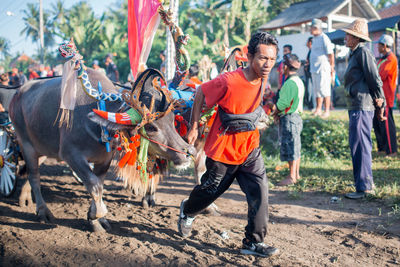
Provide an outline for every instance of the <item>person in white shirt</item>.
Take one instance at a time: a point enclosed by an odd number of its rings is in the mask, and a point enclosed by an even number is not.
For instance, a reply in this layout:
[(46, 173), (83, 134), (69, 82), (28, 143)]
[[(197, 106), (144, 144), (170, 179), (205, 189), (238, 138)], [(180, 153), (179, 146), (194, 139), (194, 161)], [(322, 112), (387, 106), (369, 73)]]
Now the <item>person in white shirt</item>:
[[(331, 88), (331, 79), (335, 73), (334, 64), (334, 59), (333, 46), (330, 40), (322, 31), (322, 21), (318, 19), (313, 19), (311, 26), (311, 34), (314, 36), (310, 55), (310, 70), (312, 77), (312, 82), (317, 105), (314, 115), (326, 118), (330, 116)], [(323, 101), (325, 106), (325, 112), (322, 114), (322, 107)]]

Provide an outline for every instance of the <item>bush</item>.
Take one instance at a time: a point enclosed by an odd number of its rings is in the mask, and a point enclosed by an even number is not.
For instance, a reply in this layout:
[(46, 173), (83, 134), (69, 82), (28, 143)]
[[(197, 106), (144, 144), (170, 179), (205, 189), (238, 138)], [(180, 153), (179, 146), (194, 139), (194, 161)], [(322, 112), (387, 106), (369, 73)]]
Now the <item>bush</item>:
[[(313, 117), (306, 115), (302, 115), (303, 121), (303, 130), (301, 135), (302, 149), (301, 148), (302, 157), (312, 160), (323, 160), (335, 158), (340, 159), (350, 158), (350, 153), (348, 141), (348, 121), (336, 119), (324, 120), (318, 117)], [(272, 125), (261, 135), (261, 148), (265, 156), (279, 156), (280, 144), (279, 145), (278, 126), (276, 125)]]

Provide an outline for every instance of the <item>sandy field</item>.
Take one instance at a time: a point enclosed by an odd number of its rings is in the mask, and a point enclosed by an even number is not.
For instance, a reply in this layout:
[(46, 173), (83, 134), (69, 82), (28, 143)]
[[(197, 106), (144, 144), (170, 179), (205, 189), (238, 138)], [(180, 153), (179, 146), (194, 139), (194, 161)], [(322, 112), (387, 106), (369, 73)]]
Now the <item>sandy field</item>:
[[(196, 218), (191, 237), (186, 239), (180, 237), (177, 231), (177, 220), (181, 200), (188, 196), (194, 185), (193, 178), (185, 175), (173, 174), (162, 182), (156, 196), (157, 206), (149, 209), (142, 209), (141, 200), (122, 188), (121, 183), (110, 179), (106, 181), (104, 199), (109, 211), (107, 217), (112, 225), (112, 231), (103, 233), (92, 233), (86, 218), (90, 199), (84, 186), (74, 180), (68, 167), (48, 159), (41, 167), (42, 181), (42, 192), (45, 200), (56, 218), (55, 224), (47, 224), (39, 223), (35, 214), (35, 206), (21, 208), (18, 204), (18, 195), (24, 180), (19, 181), (16, 193), (11, 198), (0, 198), (0, 266), (400, 266), (400, 225), (399, 216), (392, 215), (390, 208), (377, 201), (352, 201), (339, 196), (316, 192), (307, 192), (295, 197), (285, 188), (274, 188), (270, 190), (270, 221), (266, 243), (279, 247), (281, 254), (267, 259), (239, 254), (247, 217), (247, 206), (244, 195), (235, 183), (217, 202), (221, 216), (200, 215)], [(332, 197), (339, 197), (339, 201), (332, 201)]]

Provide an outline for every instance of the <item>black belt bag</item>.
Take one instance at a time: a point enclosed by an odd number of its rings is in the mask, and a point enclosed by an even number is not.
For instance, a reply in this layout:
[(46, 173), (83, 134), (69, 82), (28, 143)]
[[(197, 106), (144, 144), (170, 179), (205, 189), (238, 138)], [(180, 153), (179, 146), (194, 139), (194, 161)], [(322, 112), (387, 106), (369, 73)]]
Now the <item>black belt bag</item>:
[(256, 130), (257, 124), (258, 122), (265, 112), (261, 106), (258, 106), (254, 111), (250, 113), (240, 114), (232, 114), (226, 113), (223, 109), (219, 107), (218, 113), (222, 124), (220, 128), (224, 130), (220, 135), (231, 134), (252, 131)]

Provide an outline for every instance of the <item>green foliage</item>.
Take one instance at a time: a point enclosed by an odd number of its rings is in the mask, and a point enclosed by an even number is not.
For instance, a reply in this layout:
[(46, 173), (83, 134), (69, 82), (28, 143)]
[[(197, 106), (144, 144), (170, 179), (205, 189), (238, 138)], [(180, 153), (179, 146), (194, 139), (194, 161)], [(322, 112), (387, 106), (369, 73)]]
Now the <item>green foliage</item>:
[[(334, 119), (324, 120), (318, 117), (314, 117), (304, 114), (303, 117), (303, 130), (301, 136), (302, 148), (301, 153), (304, 158), (316, 160), (328, 160), (333, 158), (340, 159), (349, 158), (348, 131), (348, 122), (341, 119)], [(261, 138), (261, 143), (266, 156), (279, 156), (279, 147), (278, 126), (274, 125), (267, 129), (263, 134)]]
[[(32, 41), (35, 42), (39, 40), (39, 24), (40, 26), (39, 19), (39, 6), (37, 3), (33, 4), (34, 3), (27, 3), (27, 9), (23, 10), (24, 16), (23, 18), (25, 25), (24, 29), (21, 31), (21, 35), (25, 34), (26, 38), (31, 38)], [(43, 12), (43, 25), (44, 45), (45, 50), (54, 44), (53, 31), (53, 22), (51, 18), (51, 13), (45, 9)]]
[(301, 135), (302, 145), (302, 152), (305, 157), (320, 159), (330, 159), (334, 158), (341, 159), (349, 157), (348, 132), (348, 122), (343, 120), (324, 120), (318, 117), (305, 116), (303, 120), (303, 130)]
[[(204, 55), (208, 56), (221, 67), (223, 63), (224, 51), (224, 45), (230, 47), (244, 44), (249, 40), (251, 32), (255, 31), (265, 21), (266, 13), (266, 7), (263, 0), (211, 0), (209, 1), (180, 1), (179, 16), (179, 24), (185, 33), (189, 34), (191, 38), (187, 47), (192, 63), (197, 63)], [(71, 8), (65, 8), (63, 0), (58, 0), (51, 5), (51, 10), (44, 10), (45, 26), (45, 47), (50, 51), (56, 51), (51, 48), (54, 44), (54, 35), (66, 40), (73, 37), (78, 48), (86, 61), (90, 63), (96, 58), (102, 63), (104, 56), (109, 53), (117, 54), (114, 60), (118, 67), (121, 79), (125, 80), (129, 72), (129, 62), (127, 32), (127, 0), (119, 0), (113, 5), (117, 8), (112, 8), (100, 16), (95, 15), (93, 10), (86, 1), (76, 2)], [(25, 28), (20, 34), (24, 34), (35, 42), (39, 40), (39, 10), (37, 4), (28, 3), (24, 11)], [(161, 61), (158, 54), (166, 48), (166, 32), (165, 27), (161, 22), (154, 41), (147, 65), (151, 67), (159, 68)], [(45, 52), (46, 63), (56, 64), (61, 62), (56, 53)], [(164, 7), (168, 7), (167, 1)]]
[(396, 3), (398, 2), (395, 0), (370, 0), (370, 1), (377, 10), (387, 7)]
[(8, 56), (10, 56), (9, 50), (10, 48), (10, 41), (3, 37), (0, 37), (0, 55), (2, 59), (4, 59)]
[[(347, 130), (348, 118), (347, 111), (333, 111), (331, 114), (332, 119), (325, 121), (310, 116), (308, 112), (303, 115), (304, 123), (302, 138), (302, 158), (300, 168), (300, 181), (295, 184), (288, 187), (288, 198), (302, 198), (302, 192), (313, 191), (321, 191), (337, 195), (347, 193), (355, 190), (354, 185), (352, 163), (348, 143)], [(397, 212), (400, 201), (400, 178), (398, 166), (400, 165), (400, 156), (388, 157), (379, 155), (373, 147), (372, 157), (373, 161), (372, 167), (375, 186), (375, 197), (368, 197), (368, 200), (381, 199), (390, 206), (394, 206)], [(278, 132), (276, 126), (272, 126), (261, 135), (261, 147), (264, 158), (267, 175), (272, 185), (277, 183), (289, 174), (288, 168), (275, 168), (283, 165), (279, 158), (279, 153)], [(397, 126), (398, 137), (400, 137), (400, 115), (394, 114), (395, 122)], [(325, 147), (322, 151), (314, 146), (305, 144), (305, 140), (311, 143), (317, 143)], [(325, 134), (323, 140), (317, 140), (316, 133), (320, 135)], [(331, 152), (332, 147), (336, 147), (338, 151)], [(330, 131), (330, 138), (326, 137), (327, 131)], [(372, 132), (373, 143), (375, 144), (375, 136)], [(311, 138), (305, 137), (306, 132)], [(321, 144), (321, 142), (327, 142), (327, 144)], [(318, 156), (314, 156), (315, 152)], [(307, 124), (304, 122), (308, 120)]]
[(292, 4), (297, 2), (301, 2), (304, 0), (269, 0), (269, 5), (267, 9), (270, 20), (287, 8)]

